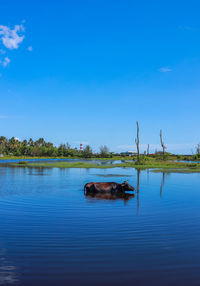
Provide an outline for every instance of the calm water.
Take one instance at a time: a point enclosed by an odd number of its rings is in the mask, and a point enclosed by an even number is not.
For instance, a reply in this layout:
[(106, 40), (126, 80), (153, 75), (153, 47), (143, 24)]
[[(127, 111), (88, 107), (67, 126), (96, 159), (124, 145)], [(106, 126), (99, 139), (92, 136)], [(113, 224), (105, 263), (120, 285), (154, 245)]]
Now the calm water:
[(57, 158), (52, 158), (44, 159), (46, 158), (40, 159), (42, 158), (37, 159), (33, 158), (35, 159), (0, 159), (0, 165), (2, 164), (4, 165), (8, 163), (17, 163), (21, 161), (25, 161), (30, 163), (41, 162), (49, 163), (54, 162), (82, 162), (93, 163), (101, 165), (116, 164), (124, 162), (135, 162), (132, 160), (112, 160), (106, 159), (108, 160), (89, 159), (75, 159), (61, 158), (63, 159)]
[[(149, 173), (145, 171), (138, 173), (134, 170), (117, 168), (113, 169), (45, 169), (0, 167), (0, 285), (134, 285), (200, 285), (200, 174), (175, 174)], [(85, 183), (91, 181), (112, 181), (121, 182), (128, 178), (130, 184), (137, 188), (136, 195), (125, 199), (85, 197), (82, 190)]]

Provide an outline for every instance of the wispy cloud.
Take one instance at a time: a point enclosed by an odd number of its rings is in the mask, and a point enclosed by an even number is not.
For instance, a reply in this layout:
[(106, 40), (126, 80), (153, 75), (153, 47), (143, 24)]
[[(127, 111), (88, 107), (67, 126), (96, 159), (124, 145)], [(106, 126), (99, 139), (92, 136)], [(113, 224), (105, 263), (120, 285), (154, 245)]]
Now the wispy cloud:
[(0, 45), (1, 43), (0, 50), (0, 57), (1, 55), (0, 61), (0, 65), (3, 65), (1, 66), (6, 67), (10, 62), (11, 61), (9, 57), (5, 55), (6, 53), (6, 49), (9, 50), (14, 50), (19, 48), (19, 46), (23, 41), (25, 36), (24, 35), (24, 27), (21, 23), (20, 25), (15, 25), (13, 29), (8, 26), (0, 25)]
[(29, 49), (27, 50), (31, 52), (33, 49), (32, 45), (31, 47), (30, 45), (27, 49)]
[(2, 55), (6, 53), (5, 50), (1, 49), (0, 50), (0, 54)]
[(173, 70), (171, 68), (167, 67), (161, 67), (159, 70), (159, 72), (166, 73), (166, 72), (170, 72)]
[(0, 60), (0, 64), (1, 64), (5, 67), (10, 63), (10, 59), (7, 57), (5, 57), (1, 62)]
[(178, 29), (183, 30), (191, 30), (191, 27), (190, 26), (186, 26), (180, 25), (179, 24)]
[(24, 26), (22, 24), (20, 25), (16, 25), (15, 24), (14, 29), (9, 28), (11, 27), (0, 25), (0, 37), (3, 44), (6, 48), (11, 50), (20, 48), (19, 47), (19, 44), (23, 41), (25, 36), (23, 34), (24, 30)]

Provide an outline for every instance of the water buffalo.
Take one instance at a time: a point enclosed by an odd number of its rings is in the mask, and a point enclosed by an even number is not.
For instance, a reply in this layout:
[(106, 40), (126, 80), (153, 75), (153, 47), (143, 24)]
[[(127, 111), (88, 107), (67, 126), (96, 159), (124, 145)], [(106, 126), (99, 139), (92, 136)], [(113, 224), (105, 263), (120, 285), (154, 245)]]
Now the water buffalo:
[(113, 194), (118, 193), (122, 193), (129, 190), (134, 191), (135, 189), (130, 185), (129, 185), (127, 181), (126, 181), (121, 184), (113, 182), (95, 182), (87, 183), (84, 187), (84, 191), (86, 191), (88, 193), (111, 193)]

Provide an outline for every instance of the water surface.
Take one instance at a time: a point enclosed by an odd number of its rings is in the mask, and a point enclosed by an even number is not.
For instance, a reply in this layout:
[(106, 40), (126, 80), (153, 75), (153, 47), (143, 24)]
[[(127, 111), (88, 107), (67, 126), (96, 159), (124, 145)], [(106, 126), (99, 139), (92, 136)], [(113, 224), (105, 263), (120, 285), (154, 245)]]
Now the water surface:
[[(200, 174), (176, 174), (150, 173), (146, 171), (137, 172), (131, 168), (97, 169), (66, 169), (18, 168), (0, 167), (0, 285), (124, 285), (200, 285), (200, 275), (200, 191), (199, 186)], [(89, 197), (84, 195), (83, 187), (86, 182), (93, 181), (112, 181), (121, 182), (126, 179), (136, 188), (135, 196), (123, 198)]]
[(24, 161), (29, 163), (44, 162), (46, 163), (61, 162), (75, 163), (77, 162), (92, 163), (100, 165), (104, 165), (117, 164), (125, 162), (134, 162), (134, 160), (116, 160), (108, 159), (104, 160), (98, 159), (78, 159), (70, 158), (72, 159), (66, 158), (35, 158), (31, 159), (0, 159), (0, 165), (2, 164), (4, 165), (8, 163), (19, 163), (20, 161)]

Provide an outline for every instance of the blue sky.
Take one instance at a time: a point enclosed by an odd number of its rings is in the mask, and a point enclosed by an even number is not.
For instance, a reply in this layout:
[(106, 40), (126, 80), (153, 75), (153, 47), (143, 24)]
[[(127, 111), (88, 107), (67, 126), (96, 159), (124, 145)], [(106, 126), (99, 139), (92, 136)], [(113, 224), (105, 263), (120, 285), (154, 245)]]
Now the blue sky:
[(68, 142), (74, 147), (80, 142), (89, 143), (96, 151), (100, 145), (106, 144), (112, 151), (135, 150), (136, 120), (140, 121), (140, 131), (141, 150), (145, 150), (148, 143), (152, 152), (156, 149), (160, 149), (159, 130), (162, 129), (165, 143), (169, 152), (190, 153), (195, 151), (195, 146), (200, 140), (199, 124), (200, 120), (199, 108), (200, 104), (200, 22), (199, 17), (200, 5), (199, 1), (101, 1), (17, 1), (1, 0), (0, 39), (0, 134), (9, 137), (14, 136), (22, 139), (43, 137), (57, 144)]

